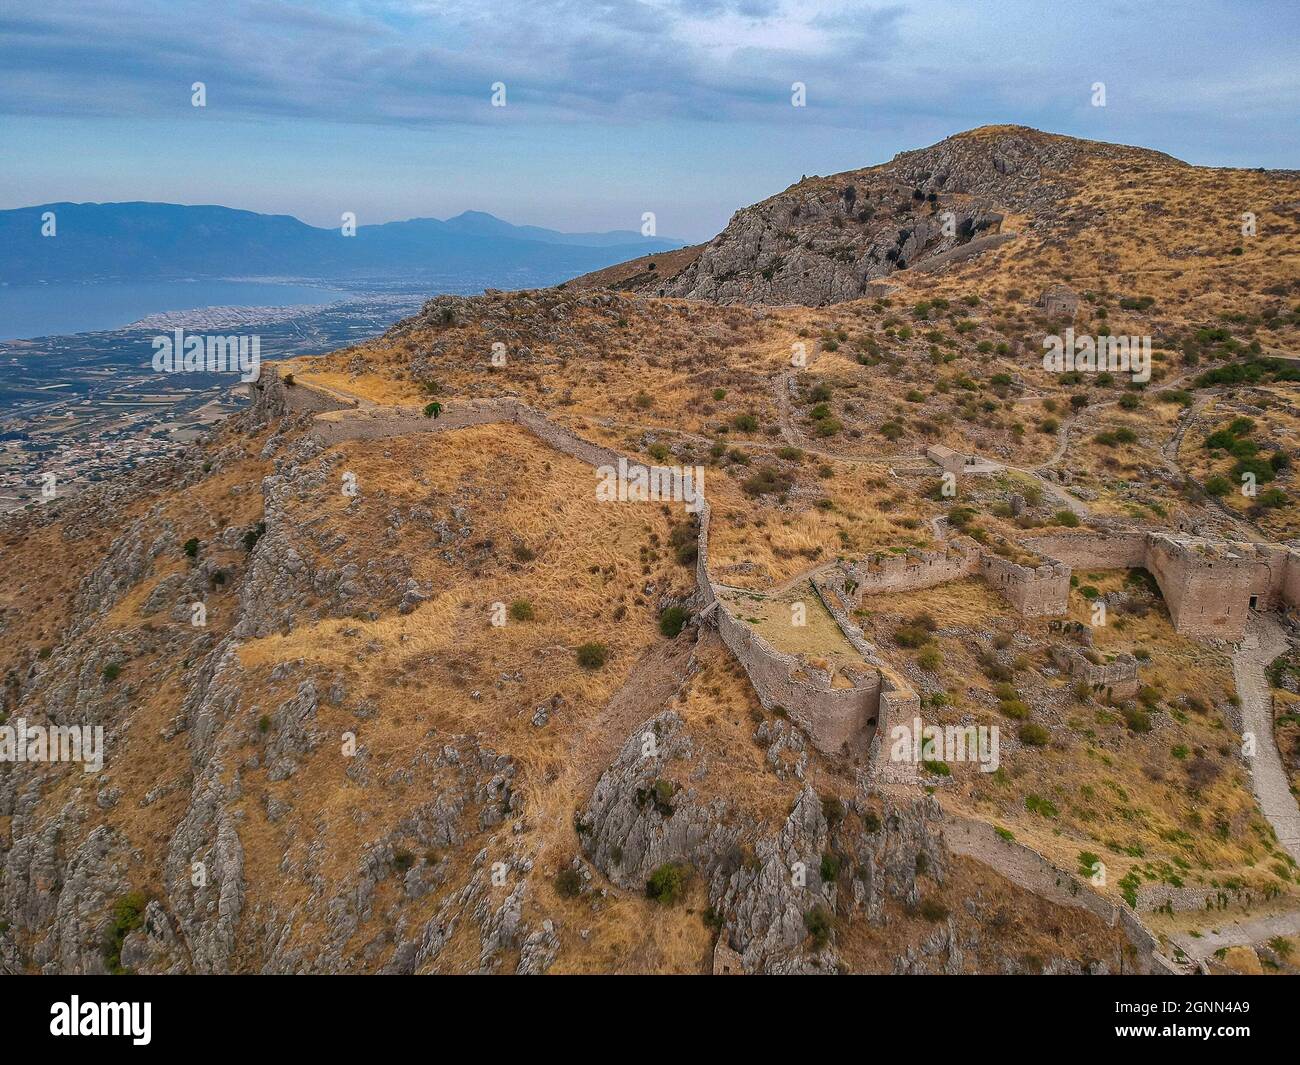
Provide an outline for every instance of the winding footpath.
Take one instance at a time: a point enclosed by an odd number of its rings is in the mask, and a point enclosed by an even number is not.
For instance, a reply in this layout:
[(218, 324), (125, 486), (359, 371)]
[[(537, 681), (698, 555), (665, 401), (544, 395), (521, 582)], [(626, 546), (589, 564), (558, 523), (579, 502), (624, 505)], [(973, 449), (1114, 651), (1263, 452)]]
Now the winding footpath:
[(1269, 664), (1290, 646), (1281, 627), (1271, 616), (1255, 615), (1246, 634), (1233, 653), (1233, 670), (1237, 691), (1241, 702), (1243, 735), (1254, 734), (1257, 753), (1249, 760), (1252, 787), (1262, 811), (1277, 835), (1279, 843), (1296, 861), (1300, 863), (1300, 808), (1290, 790), (1288, 779), (1274, 737), (1271, 690), (1266, 673)]

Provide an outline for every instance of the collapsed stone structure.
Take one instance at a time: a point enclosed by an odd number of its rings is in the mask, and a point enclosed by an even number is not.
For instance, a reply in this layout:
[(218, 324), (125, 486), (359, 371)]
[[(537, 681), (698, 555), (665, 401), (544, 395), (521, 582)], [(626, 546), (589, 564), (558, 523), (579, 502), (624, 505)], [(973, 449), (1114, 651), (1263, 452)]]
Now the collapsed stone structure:
[(1054, 644), (1049, 652), (1054, 664), (1065, 673), (1086, 684), (1095, 691), (1105, 691), (1114, 698), (1125, 699), (1135, 695), (1139, 689), (1137, 658), (1127, 653), (1117, 655), (1111, 660), (1102, 659), (1094, 653), (1069, 644)]
[(1073, 319), (1076, 315), (1079, 303), (1079, 297), (1072, 289), (1062, 284), (1056, 284), (1047, 288), (1040, 296), (1038, 303), (1039, 307), (1050, 317), (1067, 317)]

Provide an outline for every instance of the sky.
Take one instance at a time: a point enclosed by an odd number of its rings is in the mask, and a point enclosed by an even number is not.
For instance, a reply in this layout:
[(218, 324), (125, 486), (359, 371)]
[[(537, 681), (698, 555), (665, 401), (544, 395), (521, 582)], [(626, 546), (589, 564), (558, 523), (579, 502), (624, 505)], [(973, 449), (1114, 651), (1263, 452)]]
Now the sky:
[[(59, 201), (151, 200), (221, 204), (334, 226), (348, 210), (363, 224), (483, 209), (513, 222), (569, 230), (640, 229), (643, 212), (654, 212), (658, 234), (695, 240), (716, 234), (734, 211), (808, 176), (865, 166), (979, 125), (1014, 122), (1064, 134), (1152, 147), (1200, 165), (1300, 167), (1300, 0), (1123, 0), (901, 0), (876, 4), (827, 0), (323, 0), (313, 4), (262, 0), (3, 0), (0, 4), (0, 209)], [(193, 106), (193, 83), (205, 84), (206, 106)], [(795, 82), (804, 85), (805, 107), (791, 104)], [(497, 84), (504, 85), (505, 106), (492, 105)], [(1098, 81), (1105, 86), (1105, 106), (1094, 106)]]

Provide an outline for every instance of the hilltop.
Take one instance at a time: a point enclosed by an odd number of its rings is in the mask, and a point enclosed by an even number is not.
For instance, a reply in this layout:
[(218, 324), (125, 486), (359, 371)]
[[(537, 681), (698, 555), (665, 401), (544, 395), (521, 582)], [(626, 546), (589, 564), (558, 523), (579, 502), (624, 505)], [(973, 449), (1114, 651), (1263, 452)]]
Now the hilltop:
[[(870, 297), (886, 278), (896, 279), (906, 272), (947, 270), (978, 255), (983, 279), (1002, 279), (1023, 263), (1091, 288), (1127, 268), (1137, 273), (1194, 256), (1234, 270), (1244, 265), (1230, 262), (1245, 205), (1254, 205), (1256, 214), (1277, 210), (1286, 224), (1282, 231), (1262, 225), (1256, 249), (1281, 252), (1293, 230), (1296, 206), (1286, 199), (1295, 173), (1196, 168), (1156, 151), (1049, 134), (1019, 126), (988, 126), (954, 136), (927, 148), (901, 153), (887, 163), (830, 176), (807, 178), (766, 200), (738, 211), (726, 228), (674, 274), (660, 269), (658, 278), (634, 278), (637, 291), (729, 303), (818, 306)], [(1059, 251), (1069, 243), (1076, 252), (1068, 264), (1059, 261)], [(1221, 200), (1223, 213), (1213, 216), (1205, 208)]]

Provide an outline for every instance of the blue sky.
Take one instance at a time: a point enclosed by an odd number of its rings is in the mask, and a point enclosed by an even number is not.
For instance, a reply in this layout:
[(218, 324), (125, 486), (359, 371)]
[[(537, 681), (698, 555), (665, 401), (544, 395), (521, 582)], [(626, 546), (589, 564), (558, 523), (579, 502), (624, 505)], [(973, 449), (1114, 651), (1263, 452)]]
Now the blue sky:
[[(639, 228), (642, 211), (655, 211), (660, 233), (695, 239), (716, 233), (735, 209), (778, 191), (806, 174), (826, 174), (875, 162), (973, 126), (1011, 121), (1067, 134), (1150, 146), (1202, 165), (1300, 167), (1300, 5), (1297, 0), (1172, 2), (903, 0), (882, 3), (758, 0), (357, 0), (308, 4), (261, 0), (4, 1), (0, 9), (0, 209), (58, 200), (150, 200), (223, 204), (335, 225), (346, 210), (365, 223), (480, 209), (514, 221), (570, 229)], [(190, 85), (207, 84), (207, 107), (191, 107)], [(794, 81), (807, 85), (807, 107), (790, 106)], [(494, 82), (505, 82), (507, 107), (490, 106)], [(1106, 107), (1090, 105), (1096, 81), (1106, 83)]]

